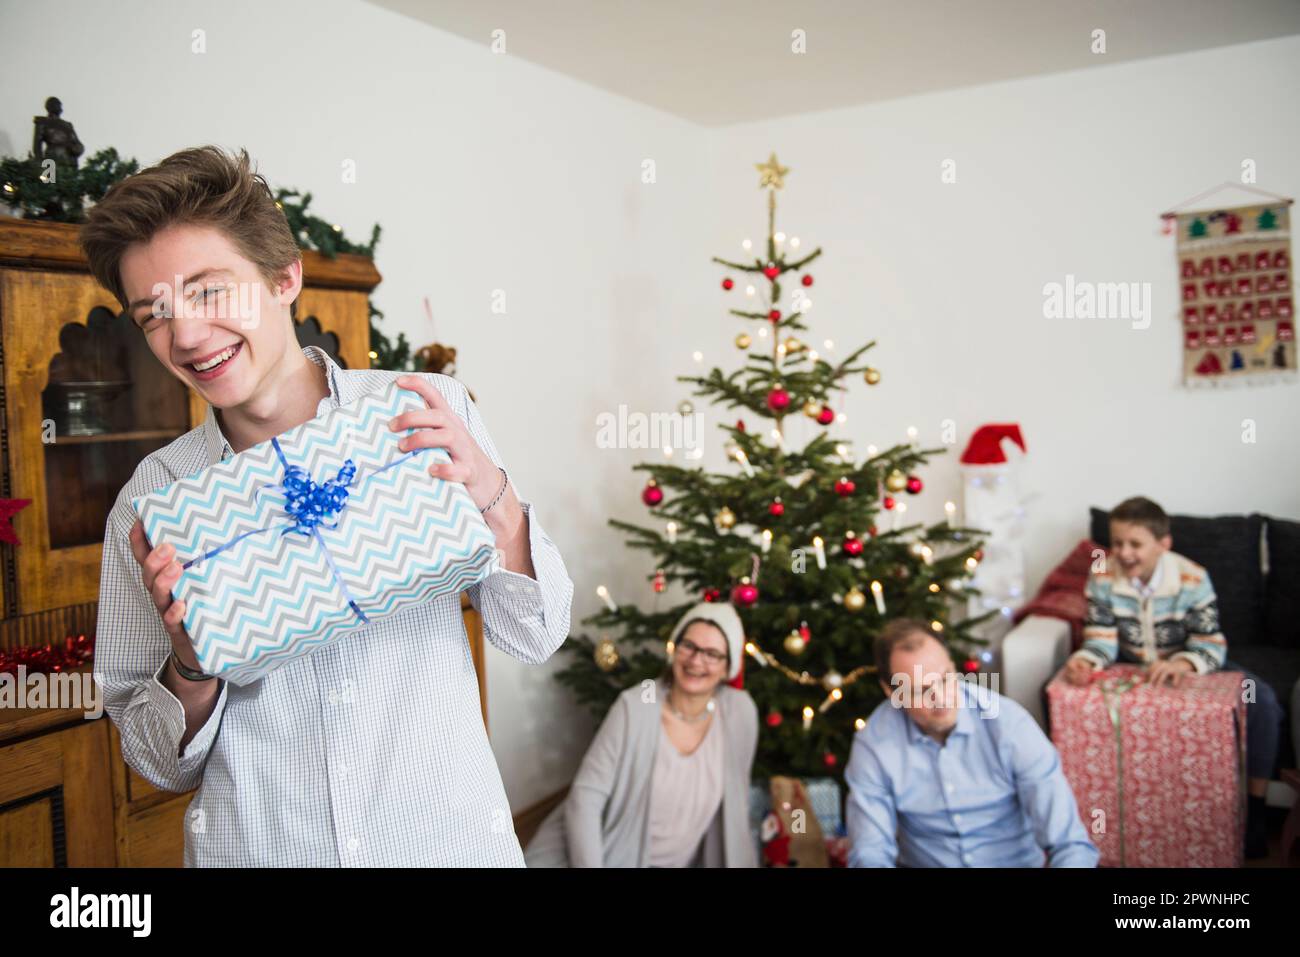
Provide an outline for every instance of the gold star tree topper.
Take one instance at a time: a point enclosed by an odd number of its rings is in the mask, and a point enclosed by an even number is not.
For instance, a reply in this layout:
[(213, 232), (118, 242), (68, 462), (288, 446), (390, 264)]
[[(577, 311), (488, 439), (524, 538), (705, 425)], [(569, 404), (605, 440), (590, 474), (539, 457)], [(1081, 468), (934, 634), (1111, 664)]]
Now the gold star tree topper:
[(774, 151), (767, 162), (755, 164), (755, 168), (760, 172), (760, 188), (782, 189), (784, 185), (784, 176), (790, 172), (789, 168), (780, 165)]

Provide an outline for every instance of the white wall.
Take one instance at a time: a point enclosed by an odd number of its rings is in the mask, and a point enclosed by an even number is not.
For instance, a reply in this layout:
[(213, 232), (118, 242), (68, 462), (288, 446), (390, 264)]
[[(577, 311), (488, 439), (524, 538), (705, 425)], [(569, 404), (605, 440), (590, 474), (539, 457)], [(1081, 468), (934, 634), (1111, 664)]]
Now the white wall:
[[(623, 401), (637, 408), (665, 408), (662, 387), (680, 367), (669, 345), (698, 321), (699, 290), (708, 283), (707, 255), (699, 231), (703, 140), (692, 125), (513, 58), (361, 2), (137, 3), (105, 5), (86, 2), (4, 3), (0, 39), (0, 154), (27, 155), (32, 121), (48, 95), (59, 95), (89, 154), (109, 145), (147, 165), (178, 149), (207, 142), (248, 148), (272, 183), (313, 191), (312, 208), (363, 240), (376, 220), (384, 227), (376, 264), (385, 277), (374, 296), (391, 339), (401, 330), (418, 346), (434, 338), (422, 314), (422, 296), (433, 300), (437, 338), (459, 349), (458, 376), (470, 387), (521, 494), (535, 502), (540, 521), (560, 547), (577, 587), (573, 626), (595, 609), (598, 578), (626, 596), (641, 568), (605, 523), (618, 510), (631, 517), (641, 507), (631, 451), (594, 455), (595, 416)], [(536, 669), (492, 650), (488, 660), (491, 740), (515, 811), (566, 784), (590, 735), (590, 721), (550, 675), (567, 655)], [(342, 184), (339, 165), (346, 157), (357, 161), (358, 183)], [(207, 54), (191, 54), (191, 30), (207, 30)], [(657, 183), (640, 183), (644, 158), (657, 160)], [(489, 311), (495, 288), (506, 291), (506, 316)], [(55, 57), (44, 57), (42, 37), (57, 38)]]
[[(766, 216), (753, 165), (774, 149), (791, 169), (777, 225), (826, 250), (814, 271), (814, 343), (831, 336), (841, 349), (877, 337), (881, 386), (852, 385), (845, 433), (859, 444), (899, 441), (912, 423), (933, 443), (945, 418), (957, 421), (959, 445), (924, 473), (928, 491), (913, 503), (933, 515), (958, 492), (956, 458), (973, 427), (987, 421), (1020, 421), (1031, 449), (1024, 484), (1037, 493), (1028, 540), (1032, 586), (1085, 531), (1086, 508), (1143, 491), (1179, 512), (1251, 510), (1300, 517), (1300, 426), (1296, 386), (1191, 393), (1180, 388), (1173, 240), (1159, 235), (1159, 211), (1236, 173), (1243, 157), (1257, 160), (1261, 187), (1293, 195), (1300, 189), (1300, 127), (1290, 106), (1300, 82), (1298, 37), (716, 130), (702, 129), (417, 23), (361, 2), (134, 3), (130, 20), (108, 16), (92, 3), (4, 4), (0, 51), (0, 153), (26, 153), (32, 118), (48, 95), (59, 95), (89, 152), (110, 145), (147, 163), (197, 142), (248, 147), (273, 182), (313, 191), (313, 207), (359, 238), (381, 221), (379, 304), (386, 333), (430, 341), (419, 300), (433, 298), (439, 339), (460, 349), (460, 367), (519, 486), (562, 551), (576, 585), (573, 626), (596, 608), (595, 584), (608, 583), (619, 601), (651, 604), (646, 556), (626, 550), (606, 519), (645, 520), (635, 463), (660, 458), (656, 452), (595, 449), (595, 415), (624, 403), (636, 411), (670, 410), (689, 393), (673, 377), (693, 371), (692, 349), (730, 369), (740, 360), (711, 255), (738, 255), (741, 237), (761, 237)], [(590, 736), (590, 723), (549, 676), (565, 658), (531, 669), (493, 651), (488, 659), (491, 738), (516, 811), (568, 782)], [(1144, 332), (1121, 322), (1042, 319), (1042, 286), (1069, 273), (1086, 280), (1152, 282), (1156, 317)], [(192, 29), (208, 30), (208, 53), (189, 53)], [(941, 185), (938, 165), (955, 158), (959, 182)], [(1242, 418), (1258, 422), (1258, 444), (1240, 443)], [(342, 159), (357, 160), (359, 183), (340, 183)], [(489, 312), (491, 290), (506, 290), (508, 315)], [(58, 60), (42, 58), (40, 36), (58, 35)], [(658, 182), (640, 182), (644, 158), (656, 160)], [(736, 416), (705, 411), (710, 424)]]
[[(1294, 197), (1300, 192), (1300, 124), (1291, 105), (1300, 89), (1300, 37), (1288, 38), (731, 127), (710, 137), (718, 210), (707, 227), (717, 249), (738, 255), (742, 234), (761, 235), (765, 215), (754, 193), (752, 164), (774, 149), (791, 171), (778, 211), (778, 228), (826, 248), (814, 271), (814, 330), (846, 349), (875, 337), (882, 383), (871, 389), (857, 379), (848, 403), (847, 431), (858, 444), (892, 444), (914, 423), (924, 445), (940, 445), (943, 419), (957, 422), (957, 444), (924, 473), (929, 490), (908, 506), (938, 520), (944, 499), (961, 500), (957, 461), (974, 427), (987, 422), (1020, 422), (1029, 448), (1023, 487), (1039, 496), (1029, 507), (1027, 546), (1030, 591), (1087, 530), (1088, 505), (1111, 506), (1129, 495), (1148, 494), (1171, 511), (1205, 514), (1257, 511), (1300, 518), (1300, 389), (1295, 385), (1191, 391), (1182, 388), (1174, 237), (1160, 235), (1159, 212), (1222, 181), (1239, 178), (1243, 158), (1257, 161), (1259, 187)], [(1083, 281), (1152, 283), (1153, 319), (1144, 331), (1123, 320), (1043, 319), (1043, 286), (1069, 274)], [(957, 183), (942, 184), (939, 167), (949, 157), (957, 162)], [(1257, 422), (1257, 443), (1242, 444), (1242, 421)], [(721, 346), (733, 332), (721, 326), (707, 340)]]

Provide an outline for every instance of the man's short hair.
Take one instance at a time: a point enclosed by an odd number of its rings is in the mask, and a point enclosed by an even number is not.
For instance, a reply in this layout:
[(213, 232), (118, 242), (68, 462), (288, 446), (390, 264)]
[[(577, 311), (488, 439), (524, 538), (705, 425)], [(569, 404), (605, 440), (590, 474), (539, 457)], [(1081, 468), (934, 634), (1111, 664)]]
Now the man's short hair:
[(129, 246), (150, 241), (155, 234), (171, 226), (183, 224), (212, 227), (221, 231), (244, 258), (253, 263), (268, 286), (275, 286), (285, 271), (301, 254), (282, 209), (278, 207), (268, 184), (254, 169), (245, 149), (233, 155), (211, 145), (183, 150), (115, 184), (89, 211), (78, 236), (94, 277), (126, 308), (128, 302), (120, 273), (120, 261)]
[(873, 642), (873, 650), (878, 679), (889, 685), (893, 674), (890, 667), (891, 654), (897, 649), (914, 650), (922, 646), (928, 638), (936, 641), (947, 651), (947, 644), (939, 634), (933, 630), (929, 624), (919, 619), (905, 618), (891, 620)]
[(1122, 502), (1111, 511), (1109, 518), (1112, 522), (1117, 521), (1139, 525), (1150, 531), (1155, 538), (1159, 539), (1170, 534), (1170, 519), (1161, 506), (1152, 500), (1144, 497), (1132, 497)]

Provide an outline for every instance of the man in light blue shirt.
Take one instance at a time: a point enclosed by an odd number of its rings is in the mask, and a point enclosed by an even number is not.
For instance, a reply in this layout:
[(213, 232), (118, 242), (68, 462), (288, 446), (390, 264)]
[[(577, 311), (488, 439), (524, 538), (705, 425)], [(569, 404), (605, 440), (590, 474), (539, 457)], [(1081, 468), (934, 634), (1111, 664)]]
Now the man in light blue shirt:
[(875, 641), (876, 666), (888, 697), (855, 736), (845, 775), (850, 791), (846, 817), (850, 846), (848, 862), (851, 867), (1058, 867), (1095, 867), (1100, 853), (1088, 837), (1055, 749), (1027, 712), (1014, 701), (959, 677), (943, 641), (922, 621), (901, 619), (892, 622)]

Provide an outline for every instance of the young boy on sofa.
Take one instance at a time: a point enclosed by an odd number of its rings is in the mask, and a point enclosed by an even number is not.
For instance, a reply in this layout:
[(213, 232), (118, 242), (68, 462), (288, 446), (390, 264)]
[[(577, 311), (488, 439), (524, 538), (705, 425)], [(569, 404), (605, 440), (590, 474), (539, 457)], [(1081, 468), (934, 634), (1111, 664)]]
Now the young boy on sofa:
[(1282, 712), (1272, 688), (1263, 680), (1226, 660), (1227, 640), (1220, 630), (1217, 603), (1213, 586), (1206, 569), (1173, 551), (1169, 518), (1159, 504), (1138, 496), (1122, 502), (1110, 514), (1111, 549), (1103, 569), (1092, 572), (1086, 588), (1087, 606), (1083, 645), (1066, 662), (1064, 679), (1079, 686), (1090, 681), (1093, 672), (1119, 661), (1146, 664), (1146, 678), (1155, 685), (1179, 685), (1195, 676), (1219, 670), (1243, 672), (1243, 688), (1253, 688), (1254, 696), (1247, 698), (1247, 769), (1249, 797), (1245, 853), (1248, 858), (1264, 857), (1267, 851), (1264, 797), (1276, 760)]

